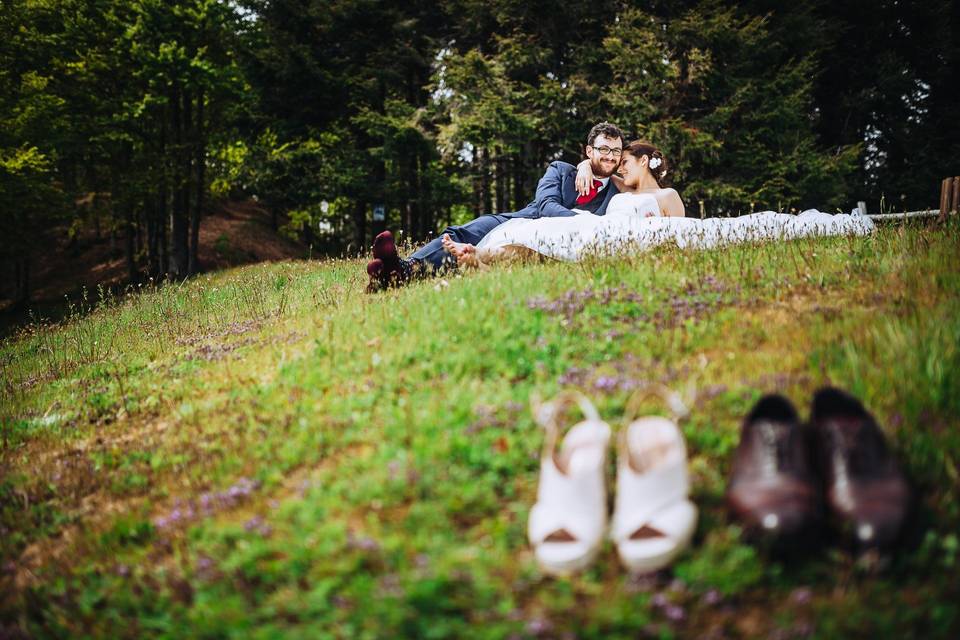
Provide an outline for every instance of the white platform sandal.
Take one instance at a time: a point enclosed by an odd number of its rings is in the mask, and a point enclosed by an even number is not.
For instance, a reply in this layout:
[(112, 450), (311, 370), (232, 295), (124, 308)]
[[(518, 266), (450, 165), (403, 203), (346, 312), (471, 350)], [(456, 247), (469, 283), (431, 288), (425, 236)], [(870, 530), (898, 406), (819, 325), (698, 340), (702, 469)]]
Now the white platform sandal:
[(689, 491), (686, 448), (682, 434), (674, 421), (660, 416), (649, 416), (632, 421), (621, 433), (618, 443), (617, 493), (611, 533), (623, 565), (634, 574), (652, 572), (667, 566), (688, 546), (696, 527), (697, 507), (688, 499)]
[[(564, 394), (536, 410), (536, 420), (546, 429), (546, 440), (542, 455), (537, 501), (530, 512), (528, 534), (538, 563), (544, 572), (553, 575), (568, 575), (586, 567), (594, 560), (602, 545), (607, 521), (606, 490), (604, 476), (606, 454), (610, 437), (610, 426), (602, 421), (590, 400), (579, 394)], [(563, 406), (575, 401), (584, 415), (584, 420), (570, 428), (558, 450), (557, 446), (558, 432), (557, 419)]]

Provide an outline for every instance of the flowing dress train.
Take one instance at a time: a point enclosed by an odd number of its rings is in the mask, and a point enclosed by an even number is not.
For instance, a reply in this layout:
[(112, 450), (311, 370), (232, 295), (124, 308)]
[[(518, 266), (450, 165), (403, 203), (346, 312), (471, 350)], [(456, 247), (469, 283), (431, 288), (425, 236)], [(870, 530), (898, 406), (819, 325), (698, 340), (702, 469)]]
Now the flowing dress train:
[(873, 231), (874, 223), (867, 217), (854, 214), (830, 214), (811, 209), (796, 215), (768, 211), (731, 218), (698, 219), (660, 216), (658, 201), (651, 193), (619, 193), (610, 200), (605, 217), (575, 210), (578, 215), (562, 218), (512, 219), (494, 229), (480, 241), (477, 248), (523, 247), (552, 258), (567, 261), (577, 261), (588, 255), (611, 255), (625, 251), (642, 251), (666, 243), (673, 243), (682, 248), (707, 248), (725, 244), (764, 240), (783, 240), (809, 236), (866, 235)]

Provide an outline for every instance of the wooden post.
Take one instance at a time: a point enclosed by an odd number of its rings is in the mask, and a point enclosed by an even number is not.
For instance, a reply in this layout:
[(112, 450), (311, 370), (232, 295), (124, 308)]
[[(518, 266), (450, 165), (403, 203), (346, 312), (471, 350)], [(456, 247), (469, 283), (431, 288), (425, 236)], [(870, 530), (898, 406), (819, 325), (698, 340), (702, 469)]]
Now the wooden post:
[(952, 192), (951, 197), (950, 212), (955, 213), (960, 212), (960, 177), (954, 177), (952, 180)]
[(941, 183), (940, 206), (940, 215), (938, 219), (939, 222), (944, 222), (952, 204), (952, 197), (954, 178), (944, 178)]

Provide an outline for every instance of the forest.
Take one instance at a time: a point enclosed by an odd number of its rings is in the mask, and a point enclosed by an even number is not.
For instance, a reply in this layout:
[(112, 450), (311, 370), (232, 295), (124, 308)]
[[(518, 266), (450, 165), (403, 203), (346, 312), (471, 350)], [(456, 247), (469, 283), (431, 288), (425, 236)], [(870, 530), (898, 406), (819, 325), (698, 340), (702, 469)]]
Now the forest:
[(960, 153), (960, 59), (960, 3), (944, 0), (801, 0), (796, 2), (699, 0), (573, 3), (459, 0), (392, 2), (368, 0), (6, 0), (0, 7), (0, 276), (16, 301), (29, 301), (32, 272), (45, 257), (51, 233), (72, 237), (91, 226), (115, 239), (131, 281), (180, 279), (197, 272), (198, 231), (205, 215), (225, 200), (254, 198), (271, 212), (273, 227), (308, 244), (314, 256), (363, 252), (376, 231), (389, 227), (409, 241), (422, 241), (447, 225), (484, 213), (515, 210), (528, 202), (547, 162), (580, 159), (586, 132), (595, 121), (612, 120), (631, 138), (647, 138), (661, 147), (675, 169), (671, 178), (693, 216), (735, 215), (759, 210), (848, 212), (861, 199), (874, 212), (936, 206), (938, 185)]

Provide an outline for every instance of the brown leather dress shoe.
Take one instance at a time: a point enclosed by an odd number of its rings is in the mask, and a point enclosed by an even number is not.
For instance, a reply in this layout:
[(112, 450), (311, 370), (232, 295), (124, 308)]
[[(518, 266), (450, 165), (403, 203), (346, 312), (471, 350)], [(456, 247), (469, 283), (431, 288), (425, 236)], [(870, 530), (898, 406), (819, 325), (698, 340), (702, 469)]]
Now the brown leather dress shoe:
[(855, 397), (839, 389), (823, 388), (814, 395), (811, 418), (817, 461), (824, 480), (827, 506), (842, 532), (850, 535), (857, 547), (863, 550), (889, 548), (898, 540), (912, 502), (912, 492), (888, 447), (884, 436), (873, 417)]
[(804, 426), (799, 422), (794, 406), (783, 396), (771, 394), (761, 398), (744, 420), (740, 442), (735, 454), (726, 498), (729, 509), (744, 525), (748, 533), (777, 541), (794, 541), (811, 542), (813, 537), (805, 535), (815, 531), (820, 522), (822, 509), (819, 488), (814, 475)]

